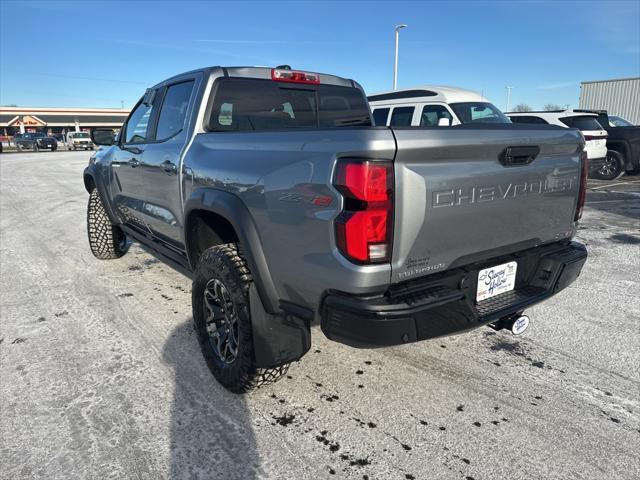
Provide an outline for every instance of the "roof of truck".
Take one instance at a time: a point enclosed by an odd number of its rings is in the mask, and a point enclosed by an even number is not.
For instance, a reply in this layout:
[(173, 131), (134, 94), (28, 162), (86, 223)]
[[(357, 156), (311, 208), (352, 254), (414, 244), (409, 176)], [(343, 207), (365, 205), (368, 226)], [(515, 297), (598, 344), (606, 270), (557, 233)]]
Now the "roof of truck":
[(545, 119), (555, 119), (568, 117), (575, 116), (590, 116), (595, 117), (599, 116), (594, 112), (576, 109), (568, 109), (566, 110), (536, 111), (522, 112), (506, 112), (505, 115), (510, 116), (534, 116), (539, 117)]
[(272, 67), (264, 66), (217, 66), (205, 67), (181, 73), (166, 79), (158, 83), (151, 88), (154, 88), (172, 82), (186, 76), (196, 73), (202, 73), (206, 75), (214, 74), (227, 77), (253, 78), (262, 79), (271, 79), (271, 69), (289, 69), (295, 71), (303, 71), (319, 75), (320, 84), (329, 84), (350, 87), (360, 87), (358, 83), (352, 80), (347, 78), (329, 74), (316, 72), (311, 70), (302, 70), (294, 68), (283, 68), (288, 66), (281, 65)]
[(380, 102), (399, 103), (399, 101), (422, 101), (452, 103), (465, 102), (490, 102), (487, 98), (477, 92), (456, 87), (437, 85), (423, 85), (410, 88), (381, 92), (368, 96), (369, 102)]

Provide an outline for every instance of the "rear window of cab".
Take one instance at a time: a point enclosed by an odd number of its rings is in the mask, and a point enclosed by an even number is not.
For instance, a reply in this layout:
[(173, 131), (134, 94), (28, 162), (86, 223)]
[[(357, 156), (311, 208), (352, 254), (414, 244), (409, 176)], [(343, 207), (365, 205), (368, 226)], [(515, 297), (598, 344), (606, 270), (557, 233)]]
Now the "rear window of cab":
[(331, 128), (372, 126), (369, 108), (364, 94), (357, 88), (320, 84), (314, 85), (304, 85), (260, 79), (226, 78), (218, 80), (206, 127), (207, 131), (258, 131), (297, 128)]

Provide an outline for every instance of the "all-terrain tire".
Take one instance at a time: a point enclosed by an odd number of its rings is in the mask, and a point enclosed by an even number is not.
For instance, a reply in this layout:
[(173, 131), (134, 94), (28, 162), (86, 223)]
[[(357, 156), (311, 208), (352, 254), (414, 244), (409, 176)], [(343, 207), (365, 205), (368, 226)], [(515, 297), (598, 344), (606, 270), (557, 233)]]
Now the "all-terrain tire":
[(108, 216), (98, 190), (95, 187), (90, 194), (87, 211), (87, 229), (90, 248), (94, 256), (99, 259), (114, 259), (122, 257), (127, 252), (127, 246), (126, 237), (123, 231), (116, 225), (112, 224)]
[[(255, 359), (249, 298), (249, 290), (253, 280), (247, 265), (236, 244), (224, 244), (208, 248), (203, 252), (195, 269), (192, 290), (192, 308), (195, 328), (203, 355), (210, 370), (218, 382), (233, 393), (246, 393), (266, 384), (275, 382), (288, 371), (288, 363), (277, 368), (265, 369), (255, 367)], [(205, 288), (216, 280), (223, 284), (233, 305), (238, 336), (237, 353), (231, 363), (223, 361), (213, 344), (212, 338), (207, 331), (207, 315), (204, 303)]]
[(625, 173), (626, 167), (624, 157), (618, 152), (614, 150), (608, 150), (606, 155), (605, 164), (598, 170), (594, 173), (594, 177), (598, 179), (611, 181), (620, 177)]

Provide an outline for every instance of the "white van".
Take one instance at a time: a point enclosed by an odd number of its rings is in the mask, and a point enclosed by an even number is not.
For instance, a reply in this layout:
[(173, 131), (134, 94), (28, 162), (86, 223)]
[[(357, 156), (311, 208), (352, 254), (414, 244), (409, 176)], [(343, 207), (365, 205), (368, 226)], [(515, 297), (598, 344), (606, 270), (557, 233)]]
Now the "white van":
[(65, 143), (66, 147), (70, 150), (75, 150), (79, 149), (88, 150), (93, 150), (94, 146), (89, 133), (85, 132), (72, 131), (67, 133)]
[(459, 88), (443, 86), (422, 86), (412, 88), (378, 93), (367, 97), (373, 113), (375, 124), (381, 126), (448, 126), (466, 123), (511, 123), (507, 117), (485, 97), (476, 92)]

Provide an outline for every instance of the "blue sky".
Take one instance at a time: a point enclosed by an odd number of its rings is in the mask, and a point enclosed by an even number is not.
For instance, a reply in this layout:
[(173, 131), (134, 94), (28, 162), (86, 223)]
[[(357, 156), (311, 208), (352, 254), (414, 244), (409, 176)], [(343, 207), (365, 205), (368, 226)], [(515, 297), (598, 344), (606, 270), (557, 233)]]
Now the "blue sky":
[(583, 1), (315, 2), (285, 2), (55, 1), (39, 2), (0, 0), (0, 105), (78, 107), (131, 107), (147, 87), (179, 72), (208, 65), (276, 65), (286, 63), (295, 68), (350, 77), (360, 82), (368, 94), (392, 88), (393, 26), (402, 22), (410, 25), (400, 33), (399, 88), (425, 84), (440, 84), (464, 87), (482, 92), (501, 108), (505, 107), (505, 85), (513, 86), (511, 106), (523, 102), (540, 109), (546, 103), (577, 106), (580, 81), (640, 76), (640, 0), (616, 1)]

